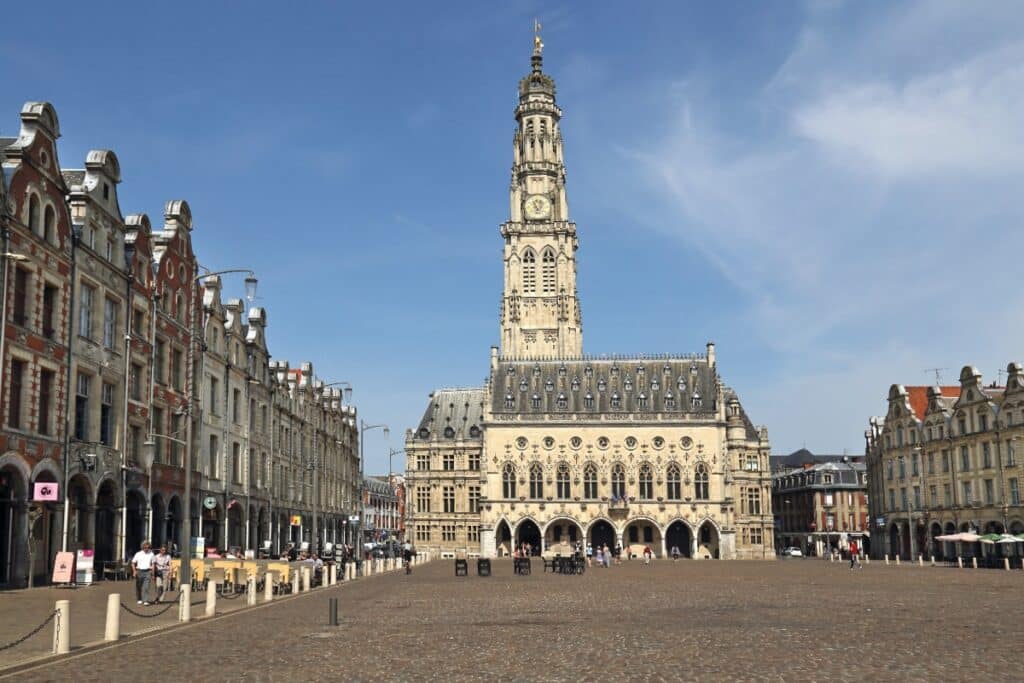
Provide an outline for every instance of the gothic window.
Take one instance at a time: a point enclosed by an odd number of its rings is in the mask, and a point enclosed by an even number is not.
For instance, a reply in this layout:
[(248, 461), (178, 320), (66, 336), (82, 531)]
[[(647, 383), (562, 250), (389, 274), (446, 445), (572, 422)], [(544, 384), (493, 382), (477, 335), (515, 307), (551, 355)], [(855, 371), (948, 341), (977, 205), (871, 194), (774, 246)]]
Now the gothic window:
[(595, 465), (591, 463), (586, 465), (584, 472), (584, 498), (591, 499), (595, 499), (598, 497), (597, 478), (597, 470)]
[(666, 480), (667, 488), (666, 497), (671, 500), (679, 500), (681, 497), (681, 493), (680, 470), (678, 465), (674, 463), (668, 466)]
[(513, 395), (510, 393), (506, 394), (505, 401), (505, 408), (509, 409), (514, 408), (515, 404), (515, 400)]
[(623, 498), (625, 495), (625, 472), (623, 466), (617, 462), (612, 469), (612, 494), (613, 498)]
[(561, 499), (567, 499), (571, 497), (570, 477), (568, 464), (563, 462), (559, 464), (556, 477), (557, 489), (557, 496)]
[(503, 497), (507, 499), (515, 498), (516, 494), (516, 474), (514, 465), (511, 463), (507, 463), (504, 467), (502, 475), (503, 491)]
[(639, 497), (643, 500), (651, 500), (653, 497), (653, 478), (651, 465), (646, 463), (640, 467), (639, 478)]
[(667, 410), (671, 410), (675, 409), (675, 399), (672, 393), (669, 391), (664, 398), (665, 407)]
[(542, 257), (542, 281), (543, 293), (548, 294), (553, 294), (556, 290), (556, 273), (555, 256), (553, 250), (549, 248), (544, 250)]
[(537, 499), (543, 498), (543, 472), (542, 467), (539, 463), (535, 463), (530, 466), (529, 475), (530, 498)]
[(523, 276), (523, 288), (524, 294), (536, 294), (536, 261), (535, 256), (532, 250), (527, 249), (523, 257), (523, 264), (522, 268)]
[(614, 409), (619, 409), (621, 406), (621, 400), (619, 395), (617, 392), (612, 394), (611, 399), (611, 407)]
[(694, 477), (695, 493), (695, 499), (701, 500), (705, 500), (709, 498), (709, 479), (706, 465), (699, 463), (696, 468)]
[(567, 410), (567, 399), (564, 393), (559, 393), (557, 400), (557, 406), (559, 410)]
[(584, 404), (585, 408), (590, 409), (594, 408), (594, 398), (592, 394), (588, 392), (584, 398)]

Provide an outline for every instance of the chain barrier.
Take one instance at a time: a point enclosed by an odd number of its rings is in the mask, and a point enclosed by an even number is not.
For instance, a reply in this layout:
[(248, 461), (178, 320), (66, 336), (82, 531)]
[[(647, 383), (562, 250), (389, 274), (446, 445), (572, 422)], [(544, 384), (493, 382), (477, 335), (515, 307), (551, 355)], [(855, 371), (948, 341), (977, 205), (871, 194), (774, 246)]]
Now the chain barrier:
[(56, 618), (59, 627), (59, 610), (54, 610), (42, 623), (24, 636), (4, 645), (0, 646), (0, 652), (13, 648), (23, 643), (41, 631), (52, 621)]
[(123, 602), (120, 603), (121, 607), (128, 613), (141, 618), (153, 618), (161, 615), (165, 613), (171, 608), (176, 606), (178, 602), (174, 601), (175, 602), (169, 602), (161, 609), (152, 613), (138, 612), (130, 608)]
[(233, 594), (223, 593), (219, 594), (220, 598), (228, 600), (232, 600), (236, 599), (241, 596), (247, 594), (243, 592), (233, 592)]

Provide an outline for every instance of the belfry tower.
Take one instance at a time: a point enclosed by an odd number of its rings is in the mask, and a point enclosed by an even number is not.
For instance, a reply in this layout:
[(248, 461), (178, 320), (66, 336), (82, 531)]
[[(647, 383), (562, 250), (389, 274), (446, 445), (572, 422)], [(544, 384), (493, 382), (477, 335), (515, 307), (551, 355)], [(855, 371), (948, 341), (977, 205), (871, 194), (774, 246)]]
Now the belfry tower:
[(510, 190), (510, 219), (500, 227), (504, 242), (504, 288), (500, 319), (501, 335), (501, 355), (506, 358), (576, 358), (582, 355), (581, 311), (576, 286), (575, 252), (578, 247), (575, 224), (568, 219), (562, 139), (560, 128), (561, 111), (555, 101), (555, 82), (542, 71), (542, 43), (538, 33), (534, 39), (531, 72), (519, 82), (519, 103), (514, 113), (518, 126), (514, 137), (513, 162)]

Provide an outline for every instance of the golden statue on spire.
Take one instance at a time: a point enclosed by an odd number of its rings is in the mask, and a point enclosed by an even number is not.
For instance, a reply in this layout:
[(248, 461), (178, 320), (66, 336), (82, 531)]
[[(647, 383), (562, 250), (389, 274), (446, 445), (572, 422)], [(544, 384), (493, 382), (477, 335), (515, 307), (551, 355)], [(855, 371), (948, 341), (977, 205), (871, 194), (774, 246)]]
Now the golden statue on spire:
[(537, 56), (541, 56), (544, 46), (540, 36), (540, 31), (542, 27), (539, 21), (535, 18), (534, 23), (534, 49), (533, 54)]

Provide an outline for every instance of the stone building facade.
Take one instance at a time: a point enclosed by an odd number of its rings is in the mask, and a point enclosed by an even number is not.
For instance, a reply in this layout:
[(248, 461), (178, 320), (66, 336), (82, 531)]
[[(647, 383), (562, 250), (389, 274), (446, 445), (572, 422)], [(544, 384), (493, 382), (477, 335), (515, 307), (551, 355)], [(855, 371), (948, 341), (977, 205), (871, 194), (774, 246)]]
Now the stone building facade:
[(873, 533), (872, 555), (880, 557), (886, 554), (895, 557), (979, 555), (980, 545), (937, 542), (935, 537), (959, 532), (1024, 534), (1024, 508), (1021, 501), (1021, 485), (1024, 480), (1021, 457), (1024, 452), (1024, 368), (1017, 362), (1007, 365), (1005, 386), (983, 383), (980, 371), (969, 365), (960, 371), (959, 385), (933, 387), (892, 385), (888, 394), (888, 409), (884, 417), (872, 418), (865, 433)]
[(702, 354), (593, 357), (583, 354), (581, 310), (576, 284), (577, 230), (568, 212), (560, 109), (555, 100), (555, 81), (543, 72), (540, 45), (533, 53), (531, 72), (520, 81), (514, 138), (509, 220), (502, 225), (504, 277), (500, 322), (500, 348), (492, 349), (488, 380), (482, 388), (436, 390), (418, 427), (406, 433), (408, 527), (415, 544), (445, 553), (502, 555), (527, 544), (535, 551), (568, 551), (577, 543), (619, 545), (636, 554), (648, 545), (660, 557), (677, 547), (684, 556), (708, 558), (774, 557), (766, 429), (753, 427), (734, 392), (721, 381), (713, 343)]
[(784, 457), (772, 457), (772, 505), (775, 515), (775, 543), (777, 548), (798, 547), (804, 555), (824, 556), (830, 549), (849, 550), (851, 541), (856, 541), (859, 552), (868, 552), (870, 542), (866, 466), (863, 457), (853, 457), (846, 455), (817, 455), (802, 449)]
[[(116, 155), (107, 149), (88, 152), (83, 169), (60, 169), (56, 142), (61, 132), (56, 112), (48, 103), (29, 102), (23, 107), (18, 138), (0, 138), (0, 214), (2, 299), (0, 364), (0, 589), (48, 582), (58, 550), (93, 549), (96, 564), (132, 555), (144, 538), (177, 543), (186, 524), (184, 498), (186, 476), (191, 478), (191, 537), (203, 536), (207, 546), (278, 550), (286, 541), (311, 542), (315, 509), (318, 542), (356, 542), (348, 519), (359, 517), (361, 482), (355, 407), (342, 403), (342, 393), (317, 380), (309, 362), (293, 370), (286, 363), (271, 361), (266, 342), (267, 313), (235, 299), (221, 300), (221, 279), (202, 277), (192, 245), (194, 221), (187, 201), (166, 202), (162, 225), (154, 229), (147, 214), (123, 215), (118, 194), (122, 171)], [(142, 468), (144, 442), (155, 442), (155, 461), (149, 473)], [(49, 484), (56, 500), (35, 499), (36, 484)], [(184, 460), (190, 451), (193, 471), (186, 473)]]

